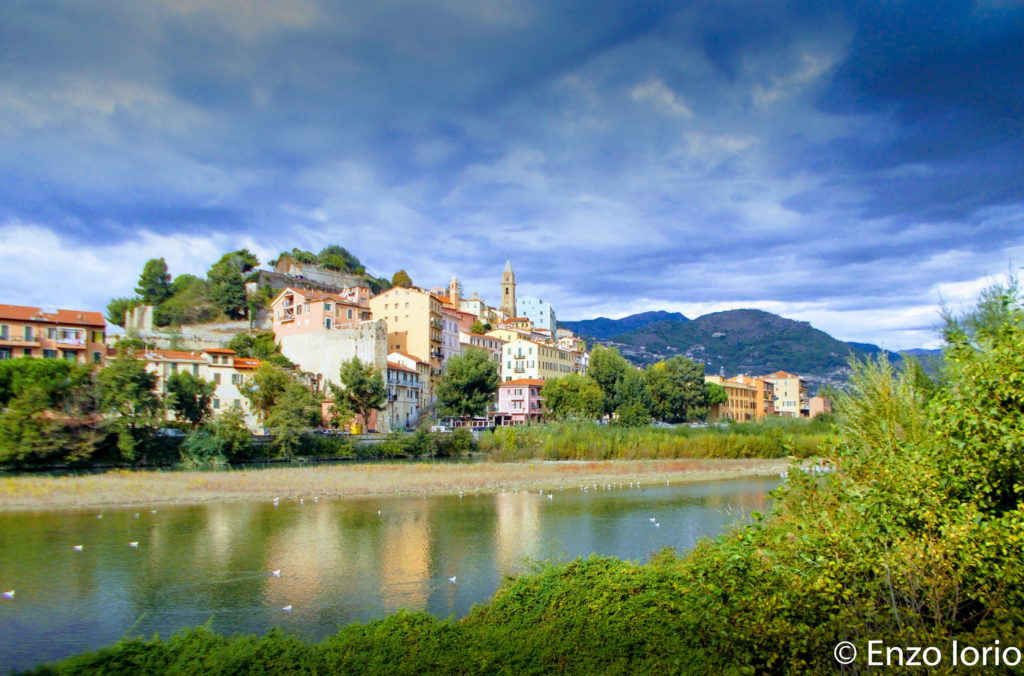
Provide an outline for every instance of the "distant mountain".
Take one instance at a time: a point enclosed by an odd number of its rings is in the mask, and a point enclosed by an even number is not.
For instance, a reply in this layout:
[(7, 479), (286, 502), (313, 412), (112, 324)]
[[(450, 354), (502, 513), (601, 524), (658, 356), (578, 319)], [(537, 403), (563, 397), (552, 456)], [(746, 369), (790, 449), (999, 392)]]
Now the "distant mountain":
[[(740, 373), (765, 374), (780, 370), (790, 371), (805, 376), (812, 385), (843, 383), (848, 374), (848, 360), (851, 355), (862, 357), (886, 353), (893, 362), (902, 361), (901, 356), (870, 344), (842, 342), (806, 322), (796, 321), (760, 310), (741, 309), (713, 313), (689, 320), (677, 314), (651, 312), (618, 320), (598, 319), (587, 322), (563, 323), (582, 327), (574, 330), (591, 341), (617, 347), (628, 359), (638, 364), (650, 364), (679, 354), (704, 363), (706, 372), (717, 373), (722, 369), (730, 376)], [(600, 333), (586, 330), (592, 326), (598, 328)]]
[(602, 317), (590, 320), (572, 321), (558, 321), (559, 326), (567, 328), (578, 335), (585, 336), (595, 339), (602, 339), (633, 332), (658, 322), (688, 322), (688, 318), (680, 313), (672, 313), (664, 311), (653, 311), (632, 315), (619, 319), (610, 319)]

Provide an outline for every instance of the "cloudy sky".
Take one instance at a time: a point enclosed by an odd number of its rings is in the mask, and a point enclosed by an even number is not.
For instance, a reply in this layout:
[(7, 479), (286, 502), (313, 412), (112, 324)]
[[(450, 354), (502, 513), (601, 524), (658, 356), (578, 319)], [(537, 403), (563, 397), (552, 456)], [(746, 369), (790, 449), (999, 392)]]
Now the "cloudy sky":
[(164, 256), (173, 272), (201, 274), (225, 251), (247, 246), (266, 261), (283, 249), (344, 245), (380, 277), (404, 267), (418, 285), (433, 286), (457, 274), (467, 290), (497, 303), (501, 267), (511, 258), (521, 293), (552, 302), (562, 320), (662, 309), (697, 314), (751, 306), (808, 321), (840, 338), (903, 348), (931, 345), (940, 302), (956, 306), (1024, 260), (1024, 2), (1017, 0), (878, 2), (707, 0), (690, 1), (320, 0), (7, 0), (0, 11), (0, 302), (101, 310), (112, 296), (130, 295), (145, 259)]

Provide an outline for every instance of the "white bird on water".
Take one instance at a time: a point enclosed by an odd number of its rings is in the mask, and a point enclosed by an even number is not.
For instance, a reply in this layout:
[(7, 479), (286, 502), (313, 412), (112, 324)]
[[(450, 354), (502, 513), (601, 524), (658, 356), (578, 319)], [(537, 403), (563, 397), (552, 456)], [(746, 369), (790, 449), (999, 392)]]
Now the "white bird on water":
[(138, 541), (131, 541), (128, 546), (131, 548), (137, 548), (138, 546)]
[(652, 523), (654, 523), (656, 522), (656, 518), (652, 517), (648, 520)]
[(660, 523), (655, 522), (657, 523), (653, 524), (656, 526), (654, 527), (660, 528)]
[(0, 594), (3, 598), (12, 599), (15, 597), (15, 591), (13, 590), (9, 590)]
[(289, 605), (282, 607), (282, 611), (290, 613), (292, 610), (292, 606), (290, 603)]
[(135, 513), (134, 516), (134, 518), (139, 518), (139, 513)]
[(84, 548), (84, 545), (75, 545), (74, 547), (73, 545), (73, 550), (78, 552), (82, 552)]
[(452, 577), (448, 578), (449, 582), (454, 584), (455, 582), (456, 584), (457, 576), (450, 576)]
[(552, 494), (548, 494), (546, 499), (553, 500), (553, 496)]
[(102, 519), (103, 518), (103, 514), (101, 513), (102, 514), (98, 514), (96, 518), (98, 519)]
[(280, 569), (278, 569), (271, 571), (272, 578), (273, 577), (279, 578), (281, 573)]
[(151, 511), (152, 514), (156, 514), (158, 510), (154, 509), (152, 510)]

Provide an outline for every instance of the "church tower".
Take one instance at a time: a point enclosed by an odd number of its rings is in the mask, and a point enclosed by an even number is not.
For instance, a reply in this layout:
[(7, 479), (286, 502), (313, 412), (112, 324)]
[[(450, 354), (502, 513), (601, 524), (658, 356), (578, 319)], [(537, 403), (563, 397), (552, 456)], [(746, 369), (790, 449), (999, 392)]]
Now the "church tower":
[(449, 283), (448, 291), (448, 295), (454, 309), (459, 309), (460, 307), (459, 303), (461, 298), (461, 293), (460, 284), (454, 274)]
[(501, 311), (509, 318), (516, 317), (515, 277), (511, 267), (510, 261), (507, 260), (502, 276)]

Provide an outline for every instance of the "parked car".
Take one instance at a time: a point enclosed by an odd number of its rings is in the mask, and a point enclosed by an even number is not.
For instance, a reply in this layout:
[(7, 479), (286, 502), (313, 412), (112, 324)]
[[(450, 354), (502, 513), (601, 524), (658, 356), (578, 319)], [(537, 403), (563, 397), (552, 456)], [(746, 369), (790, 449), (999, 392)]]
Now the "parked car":
[(446, 432), (450, 431), (449, 427), (440, 424), (438, 425), (433, 425), (430, 429), (431, 432)]

